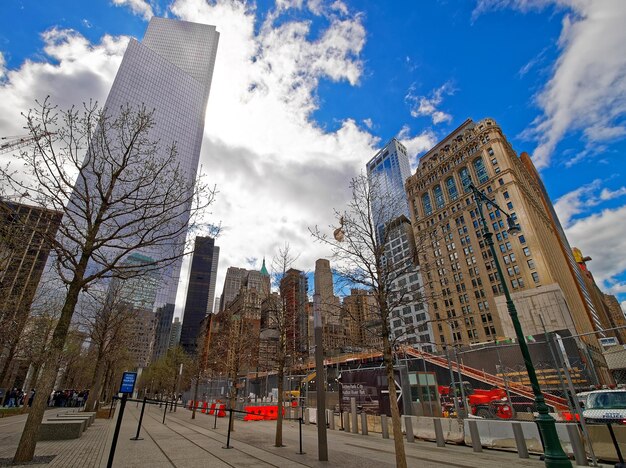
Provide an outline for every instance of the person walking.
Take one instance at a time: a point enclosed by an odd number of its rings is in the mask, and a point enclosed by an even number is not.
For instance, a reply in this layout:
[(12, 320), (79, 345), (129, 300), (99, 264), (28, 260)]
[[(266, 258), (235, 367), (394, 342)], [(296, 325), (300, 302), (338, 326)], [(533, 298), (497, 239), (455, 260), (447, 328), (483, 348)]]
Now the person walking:
[(9, 408), (16, 407), (17, 405), (17, 388), (13, 388), (9, 394), (8, 399), (8, 406)]

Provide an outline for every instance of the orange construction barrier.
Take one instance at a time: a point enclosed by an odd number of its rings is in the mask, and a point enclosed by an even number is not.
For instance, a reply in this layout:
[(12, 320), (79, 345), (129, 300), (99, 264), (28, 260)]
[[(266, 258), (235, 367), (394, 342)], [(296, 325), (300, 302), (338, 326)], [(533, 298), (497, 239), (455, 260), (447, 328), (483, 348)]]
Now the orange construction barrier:
[(216, 405), (216, 403), (212, 403), (210, 407), (209, 415), (213, 415), (215, 411)]
[(225, 417), (226, 415), (225, 408), (225, 404), (221, 404), (219, 408), (218, 414), (217, 417)]
[(207, 410), (208, 403), (206, 401), (203, 403), (203, 407), (201, 412), (206, 414)]
[(192, 410), (194, 402), (195, 401), (191, 400), (189, 401), (189, 405), (188, 409), (191, 410)]
[(243, 409), (248, 413), (244, 416), (244, 421), (250, 421), (263, 420), (264, 418), (263, 414), (265, 407), (257, 406), (248, 406)]

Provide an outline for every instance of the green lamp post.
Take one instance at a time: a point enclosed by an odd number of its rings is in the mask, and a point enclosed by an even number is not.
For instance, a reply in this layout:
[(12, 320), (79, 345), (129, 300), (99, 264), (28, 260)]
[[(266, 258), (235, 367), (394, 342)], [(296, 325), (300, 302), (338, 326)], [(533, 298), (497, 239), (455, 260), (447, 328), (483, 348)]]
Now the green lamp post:
[(470, 183), (468, 187), (473, 192), (482, 225), (482, 235), (491, 252), (506, 300), (507, 309), (512, 321), (528, 375), (535, 398), (535, 403), (538, 414), (535, 420), (541, 435), (544, 447), (545, 465), (549, 467), (572, 467), (571, 463), (561, 446), (556, 429), (555, 419), (551, 416), (540, 387), (521, 325), (515, 305), (512, 299), (497, 256), (493, 240), (493, 234), (489, 229), (483, 214), (482, 204), (486, 203), (492, 205), (506, 215), (509, 234), (516, 235), (520, 232), (520, 228), (509, 214)]

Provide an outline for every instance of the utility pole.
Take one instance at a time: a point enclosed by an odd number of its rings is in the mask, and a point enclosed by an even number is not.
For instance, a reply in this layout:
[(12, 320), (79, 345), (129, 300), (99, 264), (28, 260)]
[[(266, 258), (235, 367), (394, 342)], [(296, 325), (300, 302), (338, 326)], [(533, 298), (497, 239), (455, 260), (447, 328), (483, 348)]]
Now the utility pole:
[(317, 383), (316, 391), (317, 401), (317, 421), (318, 443), (318, 457), (319, 461), (328, 461), (327, 431), (326, 424), (326, 411), (325, 396), (326, 376), (324, 370), (323, 345), (321, 313), (318, 307), (314, 312), (315, 355)]

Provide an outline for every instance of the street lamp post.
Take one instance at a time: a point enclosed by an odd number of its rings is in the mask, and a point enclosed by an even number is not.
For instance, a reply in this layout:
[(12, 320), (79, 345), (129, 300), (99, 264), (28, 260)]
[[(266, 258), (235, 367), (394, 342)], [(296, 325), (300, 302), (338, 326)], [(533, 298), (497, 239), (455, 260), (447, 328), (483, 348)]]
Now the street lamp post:
[(469, 187), (474, 195), (483, 230), (482, 235), (491, 252), (506, 300), (507, 309), (512, 321), (530, 382), (535, 398), (535, 403), (538, 414), (535, 421), (541, 434), (544, 447), (545, 465), (549, 467), (572, 467), (571, 463), (561, 446), (556, 429), (555, 420), (549, 413), (549, 409), (543, 396), (519, 320), (517, 311), (509, 292), (507, 284), (498, 259), (493, 240), (493, 234), (489, 229), (483, 214), (482, 202), (490, 204), (506, 215), (509, 233), (515, 235), (519, 232), (520, 228), (506, 211), (502, 210), (495, 202), (491, 200), (470, 183)]

